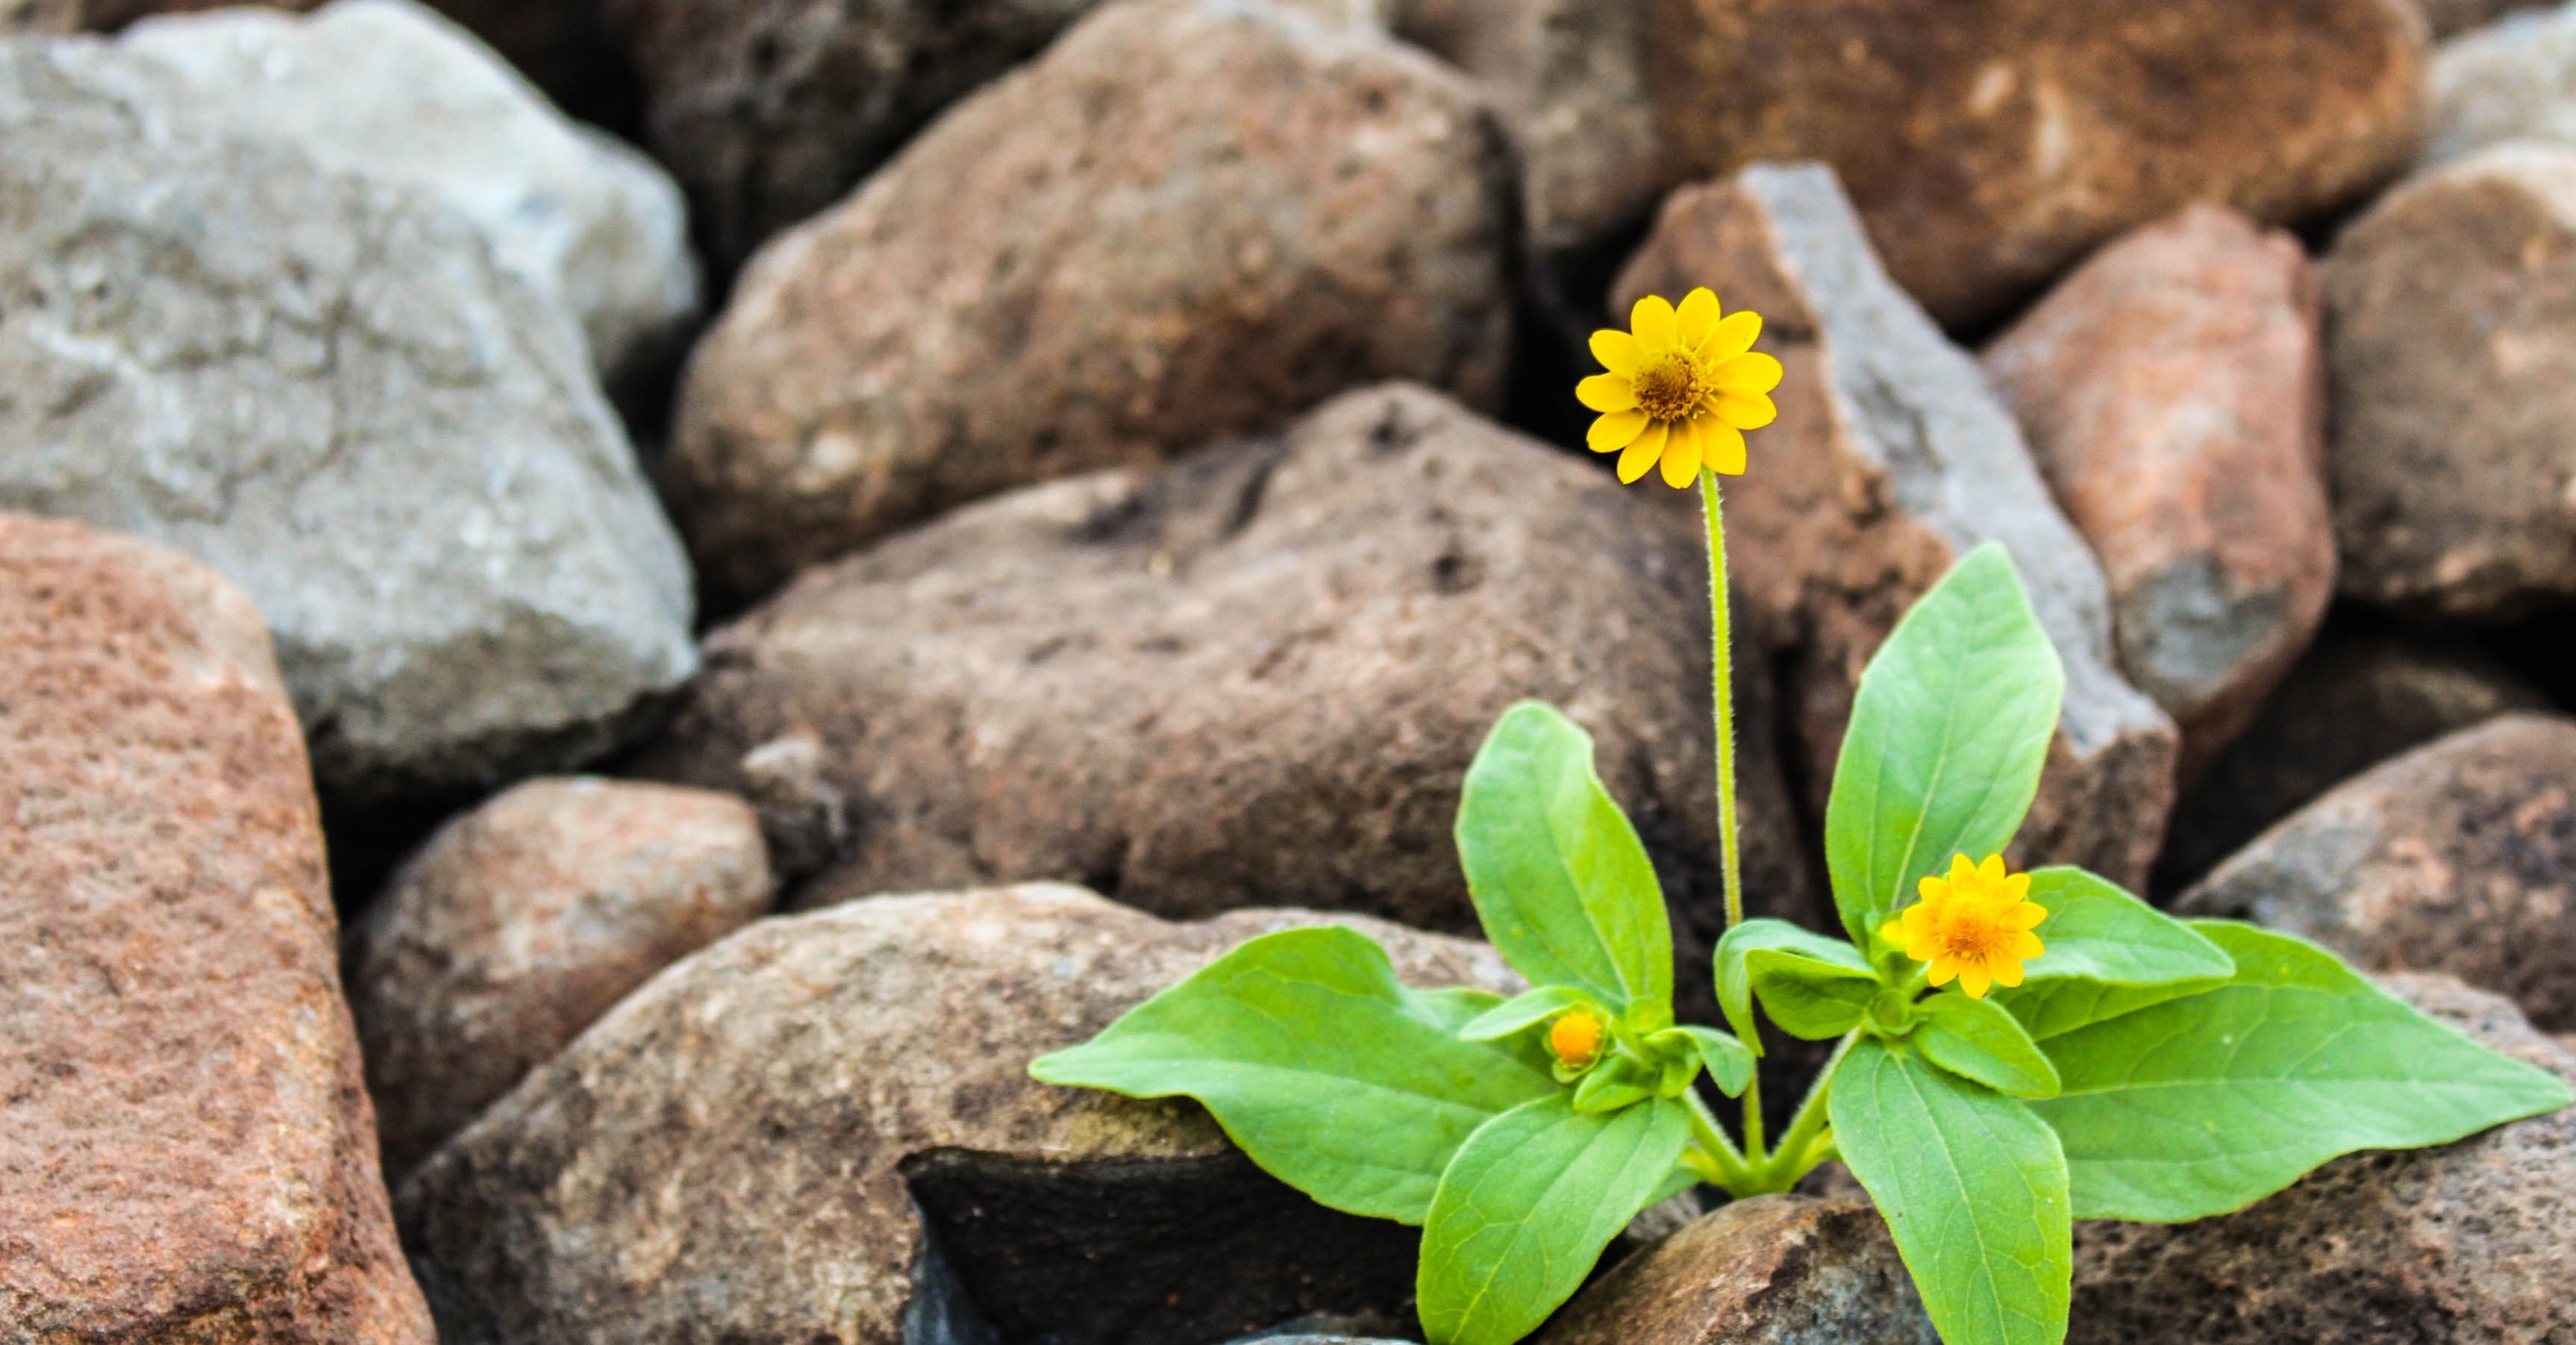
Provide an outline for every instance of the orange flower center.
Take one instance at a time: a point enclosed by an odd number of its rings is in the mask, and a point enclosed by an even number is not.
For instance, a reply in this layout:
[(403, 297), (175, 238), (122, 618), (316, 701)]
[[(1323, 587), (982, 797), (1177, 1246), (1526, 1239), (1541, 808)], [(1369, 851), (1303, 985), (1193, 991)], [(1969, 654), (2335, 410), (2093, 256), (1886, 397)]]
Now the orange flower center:
[(1548, 1045), (1553, 1054), (1567, 1065), (1578, 1067), (1590, 1064), (1599, 1053), (1604, 1030), (1602, 1020), (1590, 1013), (1576, 1012), (1561, 1016), (1552, 1023), (1548, 1035)]
[(1705, 392), (1697, 363), (1684, 352), (1672, 351), (1648, 360), (1638, 368), (1631, 381), (1640, 407), (1651, 419), (1666, 421), (1684, 420), (1700, 402)]

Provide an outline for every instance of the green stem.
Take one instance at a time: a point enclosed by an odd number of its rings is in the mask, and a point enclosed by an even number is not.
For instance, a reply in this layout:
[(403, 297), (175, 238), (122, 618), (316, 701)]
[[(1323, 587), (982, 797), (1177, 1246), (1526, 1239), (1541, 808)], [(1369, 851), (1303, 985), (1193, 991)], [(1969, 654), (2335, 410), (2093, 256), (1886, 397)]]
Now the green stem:
[(1829, 1118), (1828, 1105), (1832, 1078), (1859, 1035), (1857, 1029), (1841, 1039), (1798, 1108), (1776, 1151), (1760, 1173), (1769, 1189), (1787, 1190), (1822, 1159), (1809, 1153), (1826, 1130)]
[(1692, 1115), (1693, 1142), (1683, 1161), (1703, 1178), (1738, 1198), (1754, 1194), (1755, 1173), (1721, 1127), (1703, 1099), (1693, 1090), (1683, 1095)]
[[(1745, 919), (1739, 847), (1729, 589), (1723, 525), (1722, 494), (1716, 474), (1704, 467), (1700, 473), (1709, 553), (1712, 636), (1712, 679), (1718, 814), (1726, 928), (1731, 930)], [(1744, 1153), (1757, 1169), (1768, 1161), (1764, 1141), (1759, 1069), (1743, 1094)]]

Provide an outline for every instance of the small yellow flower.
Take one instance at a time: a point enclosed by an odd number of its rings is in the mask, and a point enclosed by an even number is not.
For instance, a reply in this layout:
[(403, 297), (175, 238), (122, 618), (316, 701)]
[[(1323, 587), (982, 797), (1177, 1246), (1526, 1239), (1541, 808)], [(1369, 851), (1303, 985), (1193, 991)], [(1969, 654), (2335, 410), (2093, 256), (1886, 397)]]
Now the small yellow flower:
[(1971, 998), (1983, 998), (1992, 985), (2017, 986), (2024, 982), (2023, 960), (2042, 956), (2045, 946), (2031, 931), (2050, 915), (2046, 908), (2028, 900), (2030, 874), (2009, 874), (2001, 855), (1991, 855), (1980, 865), (1956, 854), (1948, 877), (1926, 876), (1918, 884), (1922, 899), (1881, 931), (1891, 942), (1902, 943), (1906, 957), (1929, 963), (1929, 983), (1940, 987), (1955, 978)]
[(1599, 1055), (1605, 1030), (1602, 1020), (1591, 1012), (1577, 1011), (1560, 1016), (1550, 1025), (1547, 1040), (1550, 1051), (1565, 1065), (1578, 1069), (1592, 1064)]
[(1783, 379), (1779, 360), (1750, 350), (1761, 330), (1760, 316), (1748, 310), (1722, 316), (1718, 298), (1705, 287), (1692, 290), (1677, 308), (1657, 295), (1638, 300), (1631, 312), (1631, 332), (1602, 329), (1592, 335), (1589, 348), (1608, 371), (1585, 379), (1576, 388), (1582, 405), (1601, 413), (1588, 431), (1588, 444), (1595, 453), (1621, 452), (1617, 470), (1621, 482), (1634, 482), (1660, 460), (1664, 481), (1679, 489), (1696, 480), (1702, 465), (1723, 476), (1745, 471), (1745, 431), (1770, 425), (1778, 412), (1768, 395)]

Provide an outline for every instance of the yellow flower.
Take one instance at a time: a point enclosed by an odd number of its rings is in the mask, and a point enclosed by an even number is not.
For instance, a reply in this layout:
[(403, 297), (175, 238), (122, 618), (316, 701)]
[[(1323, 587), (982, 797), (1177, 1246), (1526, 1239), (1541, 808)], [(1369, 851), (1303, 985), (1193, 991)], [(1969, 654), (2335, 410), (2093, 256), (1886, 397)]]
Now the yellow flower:
[(1906, 957), (1929, 963), (1929, 983), (1940, 987), (1955, 978), (1971, 998), (1983, 998), (1994, 983), (2009, 987), (2023, 984), (2023, 960), (2041, 956), (2045, 946), (2031, 931), (2049, 916), (2046, 908), (2028, 900), (2030, 874), (2009, 874), (2001, 855), (1991, 855), (1979, 865), (1958, 854), (1947, 877), (1924, 877), (1918, 885), (1922, 900), (1881, 931), (1892, 942), (1902, 943)]
[(1604, 1034), (1604, 1024), (1598, 1016), (1588, 1012), (1576, 1011), (1560, 1016), (1551, 1024), (1547, 1038), (1549, 1049), (1565, 1065), (1578, 1069), (1590, 1065), (1599, 1054)]
[(1607, 329), (1594, 332), (1589, 347), (1608, 372), (1583, 379), (1576, 392), (1583, 405), (1601, 414), (1588, 431), (1588, 444), (1595, 453), (1621, 452), (1617, 472), (1622, 482), (1634, 482), (1660, 460), (1665, 482), (1680, 489), (1697, 479), (1702, 465), (1723, 476), (1745, 471), (1744, 431), (1770, 425), (1778, 412), (1768, 395), (1780, 382), (1784, 371), (1778, 359), (1750, 350), (1762, 327), (1759, 315), (1747, 310), (1723, 316), (1716, 296), (1705, 287), (1692, 290), (1677, 308), (1658, 295), (1641, 298), (1632, 308), (1630, 333)]

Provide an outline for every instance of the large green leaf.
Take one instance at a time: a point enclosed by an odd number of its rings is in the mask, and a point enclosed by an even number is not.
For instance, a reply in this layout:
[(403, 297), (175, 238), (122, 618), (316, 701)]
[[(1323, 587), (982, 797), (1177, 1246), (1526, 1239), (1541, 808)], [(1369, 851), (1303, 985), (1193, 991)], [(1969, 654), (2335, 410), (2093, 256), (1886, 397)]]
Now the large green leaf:
[(1561, 1094), (1530, 1102), (1497, 1117), (1474, 1133), (1444, 1175), (1426, 1225), (1417, 1280), (1418, 1309), (1431, 1345), (1512, 1345), (1536, 1328), (1579, 1287), (1608, 1243), (1638, 1211), (1675, 1185), (1675, 1169), (1691, 1133), (1688, 1105), (1663, 1098), (1605, 1115), (1578, 1114)]
[(2384, 993), (2329, 954), (2286, 934), (2204, 920), (2193, 925), (2235, 960), (2235, 976), (2220, 989), (2151, 1006), (2048, 1040), (2063, 1085), (2059, 1097), (2032, 1105), (2061, 1135), (2071, 1168), (2077, 1216), (2175, 1223), (2234, 1210), (2285, 1187), (2321, 1162), (2349, 1151), (2431, 1146), (2568, 1104), (2569, 1091), (2557, 1077), (2498, 1055)]
[[(1880, 983), (1876, 972), (1859, 950), (1843, 940), (1811, 932), (1782, 920), (1757, 917), (1734, 926), (1722, 936), (1714, 955), (1714, 973), (1720, 1009), (1743, 1044), (1759, 1053), (1759, 1038), (1752, 1010), (1755, 985), (1754, 954), (1777, 954), (1763, 959), (1765, 978), (1784, 1004), (1799, 993), (1783, 983), (1802, 976), (1820, 983), (1840, 982), (1857, 986), (1864, 978), (1872, 995)], [(1773, 1007), (1771, 995), (1766, 993), (1766, 1007)], [(1817, 1036), (1840, 1035), (1838, 1029)], [(1792, 957), (1807, 965), (1791, 963)]]
[(1819, 960), (1783, 950), (1757, 949), (1746, 954), (1745, 975), (1770, 1018), (1788, 1034), (1808, 1040), (1826, 1040), (1838, 1037), (1858, 1026), (1885, 987), (1874, 971)]
[(1656, 876), (1635, 831), (1594, 774), (1592, 740), (1549, 705), (1524, 701), (1508, 709), (1488, 735), (1467, 775), (1455, 833), (1469, 888), (1486, 934), (1506, 961), (1534, 984), (1581, 988), (1615, 1011), (1643, 1001), (1670, 1003), (1672, 956), (1667, 914)]
[(1884, 1215), (1936, 1329), (1951, 1345), (2058, 1345), (2067, 1329), (2071, 1274), (2071, 1226), (2067, 1168), (2056, 1137), (2024, 1103), (1930, 1065), (1904, 1048), (1866, 1037), (1858, 1040), (1832, 1079), (1829, 1110), (1837, 1147)]
[(2033, 613), (2006, 551), (1992, 543), (1976, 548), (1910, 610), (1872, 660), (1862, 678), (1836, 769), (1826, 817), (1826, 848), (1833, 893), (1852, 941), (1863, 946), (1884, 917), (1911, 898), (1918, 879), (1946, 868), (1957, 853), (1978, 861), (2005, 848), (2031, 803), (2060, 708), (2065, 678), (2057, 654)]
[(1426, 1217), (1443, 1171), (1466, 1138), (1489, 1119), (1535, 1098), (1560, 1094), (1541, 1057), (1506, 1043), (1461, 1041), (1456, 1030), (1498, 1002), (1480, 991), (1415, 991), (1398, 981), (1384, 951), (1366, 937), (1341, 926), (1282, 931), (1251, 940), (1125, 1015), (1088, 1043), (1041, 1057), (1029, 1069), (1042, 1082), (1105, 1089), (1137, 1098), (1189, 1095), (1203, 1103), (1238, 1146), (1264, 1169), (1329, 1207), (1418, 1225)]
[(2201, 992), (2224, 983), (2233, 972), (2233, 962), (2219, 946), (2181, 922), (2153, 909), (2115, 884), (2079, 868), (2057, 867), (2034, 870), (2029, 899), (2051, 911), (2036, 931), (2046, 952), (2025, 965), (2025, 985), (1995, 990), (1994, 997), (2040, 1041), (2159, 1002)]
[(1940, 993), (1931, 997), (1921, 1006), (1925, 1019), (1912, 1038), (1931, 1063), (1996, 1090), (2021, 1097), (2043, 1097), (2055, 1095), (2062, 1085), (2053, 1066), (2014, 1016), (1992, 1001), (1972, 998), (1962, 993)]

